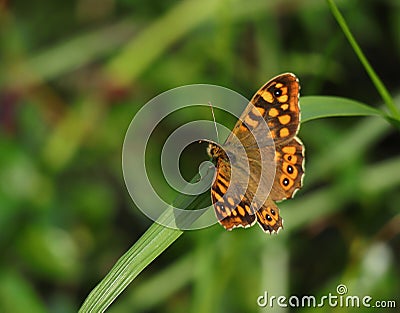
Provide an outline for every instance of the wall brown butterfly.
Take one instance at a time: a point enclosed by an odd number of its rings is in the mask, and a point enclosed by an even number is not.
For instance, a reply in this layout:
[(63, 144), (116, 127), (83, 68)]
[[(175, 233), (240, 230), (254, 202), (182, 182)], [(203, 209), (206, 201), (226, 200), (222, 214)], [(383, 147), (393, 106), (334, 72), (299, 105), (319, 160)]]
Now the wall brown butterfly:
[[(301, 188), (304, 174), (304, 147), (300, 139), (296, 137), (300, 124), (299, 92), (300, 88), (299, 81), (294, 74), (286, 73), (273, 78), (257, 91), (244, 111), (224, 144), (220, 146), (214, 143), (209, 143), (208, 153), (216, 166), (215, 177), (211, 189), (212, 200), (219, 223), (228, 230), (238, 227), (248, 227), (257, 222), (265, 232), (274, 233), (279, 231), (283, 224), (276, 202), (292, 198), (297, 190)], [(261, 146), (254, 136), (254, 132), (261, 127), (262, 121), (270, 129), (263, 133), (273, 144)], [(265, 195), (261, 198), (256, 195), (265, 175), (270, 176), (271, 184), (269, 195)], [(265, 163), (261, 160), (267, 160), (274, 165), (275, 173), (262, 173), (262, 168)], [(237, 157), (234, 152), (239, 150), (239, 146), (243, 149), (245, 157)], [(247, 182), (244, 189), (236, 185), (235, 181)], [(234, 180), (231, 176), (236, 171), (238, 180)], [(227, 193), (228, 188), (235, 192)]]

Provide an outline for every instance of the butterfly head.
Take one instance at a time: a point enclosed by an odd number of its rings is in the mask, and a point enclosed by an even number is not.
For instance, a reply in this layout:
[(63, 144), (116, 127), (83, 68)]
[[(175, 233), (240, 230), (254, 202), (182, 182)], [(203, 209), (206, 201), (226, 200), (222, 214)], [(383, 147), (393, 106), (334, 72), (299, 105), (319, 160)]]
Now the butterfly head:
[(207, 149), (207, 153), (212, 160), (215, 161), (222, 156), (225, 155), (225, 152), (222, 147), (214, 143), (212, 143), (210, 142)]

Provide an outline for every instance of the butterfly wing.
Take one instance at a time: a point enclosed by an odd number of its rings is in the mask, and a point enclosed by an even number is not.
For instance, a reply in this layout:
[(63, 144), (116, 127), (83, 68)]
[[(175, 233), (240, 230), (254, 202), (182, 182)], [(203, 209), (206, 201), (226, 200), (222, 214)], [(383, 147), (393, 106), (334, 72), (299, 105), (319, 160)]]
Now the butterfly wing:
[[(228, 186), (235, 190), (237, 184), (231, 183), (230, 176), (231, 170), (229, 159), (221, 154), (216, 157), (217, 163), (217, 171), (211, 193), (218, 221), (228, 230), (239, 226), (244, 227), (252, 226), (257, 220), (264, 231), (272, 233), (278, 231), (282, 226), (282, 219), (279, 214), (279, 210), (273, 200), (281, 200), (292, 197), (301, 186), (304, 173), (303, 163), (304, 159), (304, 148), (301, 142), (296, 136), (299, 128), (300, 116), (300, 111), (298, 102), (300, 85), (295, 75), (288, 73), (276, 77), (267, 82), (253, 97), (250, 103), (245, 109), (225, 143), (225, 147), (237, 145), (237, 139), (239, 139), (246, 152), (249, 163), (249, 173), (242, 173), (245, 180), (249, 176), (249, 183), (245, 192), (241, 191), (231, 193), (232, 196), (224, 197)], [(260, 184), (266, 186), (264, 176), (273, 176), (262, 172), (261, 159), (269, 159), (271, 152), (271, 148), (275, 145), (276, 172), (269, 198), (260, 203), (257, 191)], [(270, 130), (260, 127), (265, 120)], [(236, 165), (233, 170), (237, 170)]]
[(256, 212), (257, 218), (258, 223), (265, 232), (273, 233), (277, 233), (282, 227), (283, 229), (283, 222), (281, 217), (279, 214), (279, 210), (276, 204), (269, 198), (268, 198), (261, 208)]
[(304, 147), (300, 139), (296, 137), (300, 124), (300, 117), (299, 96), (300, 86), (297, 77), (291, 73), (287, 73), (276, 77), (265, 84), (253, 97), (251, 102), (258, 110), (267, 122), (271, 136), (274, 142), (276, 153), (275, 157), (276, 167), (275, 177), (270, 196), (272, 200), (277, 201), (288, 199), (294, 196), (295, 192), (301, 188), (304, 175)]
[(300, 87), (297, 77), (294, 74), (288, 73), (276, 77), (264, 85), (252, 98), (251, 103), (259, 110), (263, 117), (267, 122), (272, 137), (274, 141), (275, 145), (282, 143), (294, 137), (299, 130), (300, 122), (299, 93)]
[(283, 144), (275, 146), (276, 150), (275, 158), (276, 160), (276, 172), (270, 195), (271, 199), (275, 201), (279, 201), (292, 198), (294, 195), (302, 186), (304, 174), (304, 147), (300, 140), (296, 137), (294, 137), (289, 141), (288, 141)]
[(264, 116), (266, 120), (275, 144), (276, 156), (275, 154), (276, 170), (275, 177), (270, 196), (272, 200), (277, 201), (288, 199), (294, 196), (295, 192), (301, 188), (304, 175), (304, 147), (300, 139), (296, 137), (300, 124), (300, 118), (299, 95), (300, 86), (296, 77), (292, 74), (285, 74), (275, 78), (260, 89), (253, 98), (252, 101), (256, 107), (262, 107), (266, 108)]
[[(238, 157), (240, 153), (227, 154), (225, 150), (217, 146), (209, 148), (216, 157), (216, 175), (211, 190), (212, 200), (218, 221), (228, 230), (238, 227), (248, 227), (253, 225), (257, 220), (256, 212), (261, 208), (260, 217), (257, 219), (265, 231), (276, 232), (282, 225), (282, 221), (279, 215), (279, 211), (275, 204), (271, 201), (266, 204), (268, 200), (268, 191), (272, 186), (275, 169), (275, 166), (271, 166), (273, 163), (275, 154), (272, 147), (265, 147), (261, 149), (250, 149), (246, 151), (247, 155), (240, 159)], [(248, 169), (243, 163), (248, 161)], [(261, 167), (264, 162), (264, 173)], [(265, 160), (261, 160), (262, 153)], [(232, 156), (229, 159), (228, 154)], [(265, 169), (271, 170), (266, 172)]]
[[(268, 144), (269, 142), (264, 140), (257, 135), (259, 133), (274, 140), (275, 144), (293, 138), (297, 133), (299, 128), (300, 112), (298, 103), (300, 86), (297, 77), (291, 73), (286, 73), (273, 78), (257, 91), (240, 117), (231, 133), (227, 139), (226, 143), (230, 142), (235, 135), (242, 143), (245, 148), (256, 148), (264, 145), (264, 142)], [(269, 129), (257, 130), (261, 124), (262, 120), (266, 121)], [(257, 143), (252, 136), (256, 129)]]
[[(219, 222), (225, 229), (230, 230), (237, 227), (251, 227), (256, 221), (256, 217), (251, 207), (250, 203), (243, 193), (243, 191), (237, 191), (238, 188), (235, 184), (231, 184), (231, 168), (230, 163), (226, 156), (221, 154), (217, 159), (216, 170), (216, 175), (211, 190), (212, 200), (217, 218)], [(230, 191), (227, 195), (228, 187)], [(238, 196), (243, 195), (241, 198)]]

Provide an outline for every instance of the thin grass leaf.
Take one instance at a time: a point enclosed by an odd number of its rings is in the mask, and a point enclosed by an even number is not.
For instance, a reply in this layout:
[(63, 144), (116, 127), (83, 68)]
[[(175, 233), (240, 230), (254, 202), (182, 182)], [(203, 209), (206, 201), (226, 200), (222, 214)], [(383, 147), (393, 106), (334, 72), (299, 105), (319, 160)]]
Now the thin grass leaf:
[[(78, 312), (104, 312), (107, 308), (115, 299), (132, 281), (135, 277), (165, 250), (178, 238), (183, 234), (183, 231), (162, 226), (166, 224), (169, 225), (171, 221), (179, 219), (169, 207), (165, 211), (160, 217), (157, 222), (153, 223), (150, 227), (136, 243), (119, 259), (115, 265), (102, 281), (92, 291), (87, 298)], [(192, 196), (182, 195), (178, 196), (174, 203), (174, 207), (178, 207), (189, 210), (204, 206), (211, 201), (208, 193), (204, 193), (198, 196)], [(179, 220), (176, 224), (187, 225), (195, 221)], [(198, 181), (198, 176), (194, 176), (196, 177), (192, 181)]]
[[(101, 282), (92, 291), (87, 298), (78, 312), (104, 312), (122, 291), (159, 255), (164, 251), (177, 239), (183, 234), (183, 231), (164, 227), (160, 224), (168, 224), (177, 218), (169, 206), (159, 220), (160, 223), (154, 223), (138, 241), (124, 254)], [(355, 101), (347, 99), (334, 97), (302, 97), (302, 113), (303, 117), (302, 122), (313, 120), (318, 118), (344, 116), (382, 116), (381, 112), (377, 110)], [(208, 191), (198, 196), (179, 196), (174, 203), (175, 207), (179, 207), (183, 209), (195, 209), (199, 207), (203, 207), (211, 200)], [(182, 220), (175, 224), (187, 226), (194, 221), (184, 221)], [(199, 177), (197, 176), (191, 181), (196, 181)]]
[(193, 279), (194, 274), (193, 265), (195, 257), (194, 253), (190, 252), (189, 253), (181, 257), (153, 275), (146, 276), (146, 278), (136, 282), (133, 290), (129, 290), (129, 296), (125, 300), (114, 303), (112, 307), (108, 308), (111, 313), (130, 312), (146, 312), (164, 301), (189, 284)]
[(381, 111), (366, 105), (357, 101), (345, 98), (328, 96), (307, 96), (305, 97), (301, 97), (300, 101), (302, 113), (301, 119), (302, 123), (307, 122), (311, 120), (328, 117), (369, 116), (383, 116), (383, 113)]
[(87, 298), (78, 312), (104, 312), (115, 299), (144, 268), (148, 265), (171, 244), (184, 232), (172, 229), (161, 226), (160, 224), (154, 223), (146, 232), (119, 260), (112, 269), (100, 283), (92, 291)]
[[(110, 75), (121, 84), (127, 84), (142, 73), (145, 70), (173, 43), (203, 22), (213, 14), (219, 2), (207, 0), (201, 2), (193, 0), (180, 2), (155, 22), (142, 32), (124, 47), (123, 51), (109, 63), (106, 69)], [(187, 14), (187, 12), (196, 12), (196, 14)]]
[(385, 86), (367, 59), (351, 32), (343, 16), (340, 12), (338, 8), (333, 0), (327, 0), (329, 6), (331, 11), (349, 42), (357, 56), (367, 72), (369, 76), (383, 100), (386, 105), (391, 113), (393, 118), (400, 119), (400, 113), (394, 103), (393, 99)]
[(112, 51), (118, 48), (129, 38), (134, 34), (135, 27), (131, 19), (125, 19), (116, 23), (91, 31), (87, 32), (60, 42), (54, 46), (46, 49), (31, 56), (16, 66), (12, 67), (8, 64), (1, 64), (7, 69), (5, 78), (0, 77), (1, 83), (8, 86), (23, 88), (40, 83), (44, 81), (54, 79), (94, 61), (108, 54)]

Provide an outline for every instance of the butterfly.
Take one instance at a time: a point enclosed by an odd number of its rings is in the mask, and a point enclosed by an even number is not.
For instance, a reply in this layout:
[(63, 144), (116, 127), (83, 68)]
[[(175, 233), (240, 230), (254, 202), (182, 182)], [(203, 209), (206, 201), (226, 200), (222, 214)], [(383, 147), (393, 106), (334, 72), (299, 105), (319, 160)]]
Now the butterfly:
[(237, 227), (250, 227), (257, 222), (265, 232), (276, 233), (283, 227), (283, 221), (275, 202), (292, 198), (297, 190), (301, 188), (304, 175), (304, 145), (297, 136), (300, 124), (299, 90), (300, 86), (297, 77), (291, 73), (285, 73), (273, 78), (257, 91), (238, 120), (235, 126), (222, 146), (210, 141), (207, 151), (216, 167), (214, 179), (211, 188), (211, 198), (218, 221), (225, 229), (230, 230)]

